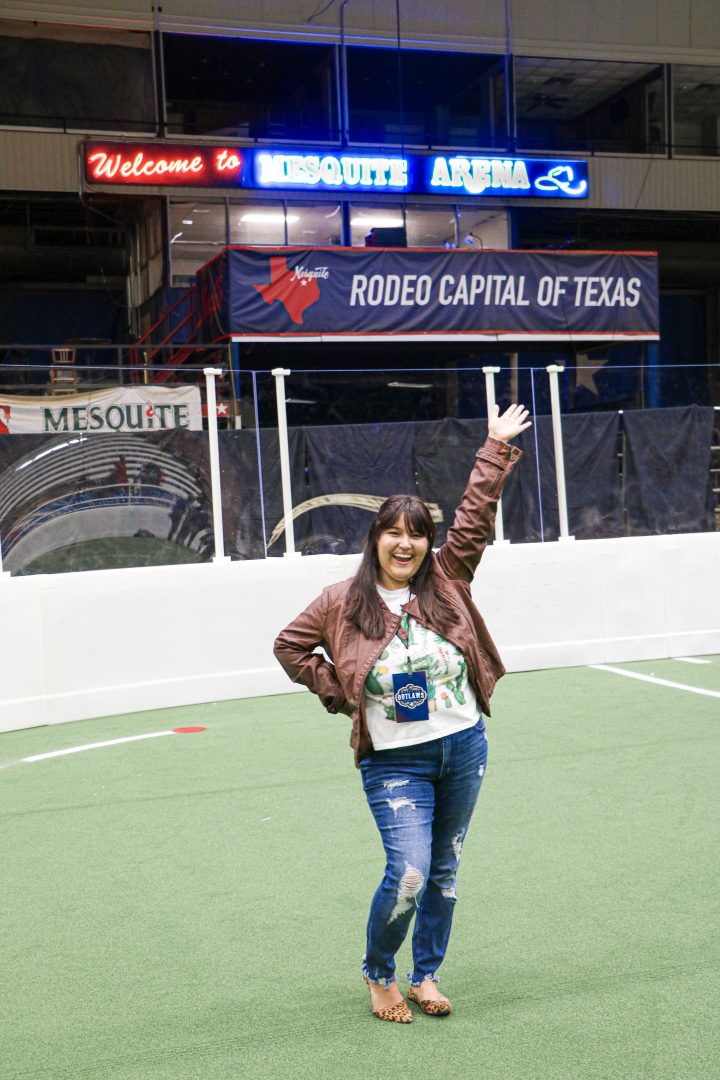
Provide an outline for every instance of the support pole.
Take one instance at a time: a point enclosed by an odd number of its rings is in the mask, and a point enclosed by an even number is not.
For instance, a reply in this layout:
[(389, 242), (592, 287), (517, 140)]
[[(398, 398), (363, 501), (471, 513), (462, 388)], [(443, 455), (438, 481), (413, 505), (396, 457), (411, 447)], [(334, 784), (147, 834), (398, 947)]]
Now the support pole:
[(278, 431), (281, 471), (286, 557), (300, 555), (295, 550), (292, 495), (291, 486), (289, 443), (286, 412), (285, 377), (291, 374), (290, 369), (276, 368), (270, 372), (275, 377), (278, 420)]
[[(489, 418), (496, 403), (494, 376), (502, 371), (500, 367), (487, 366), (482, 369), (485, 376), (487, 407), (487, 413)], [(504, 538), (504, 529), (502, 509), (502, 502), (500, 498), (498, 501), (495, 522), (495, 534), (494, 545), (509, 545), (510, 542)]]
[(549, 375), (552, 419), (553, 437), (555, 454), (560, 532), (559, 541), (573, 541), (575, 536), (569, 535), (564, 462), (559, 392), (558, 375), (564, 372), (564, 367), (559, 365), (549, 365), (546, 369)]
[(203, 369), (206, 379), (206, 395), (209, 447), (214, 546), (215, 552), (212, 562), (230, 562), (230, 557), (225, 555), (222, 516), (222, 506), (217, 418), (215, 377), (223, 374), (222, 369), (208, 367)]

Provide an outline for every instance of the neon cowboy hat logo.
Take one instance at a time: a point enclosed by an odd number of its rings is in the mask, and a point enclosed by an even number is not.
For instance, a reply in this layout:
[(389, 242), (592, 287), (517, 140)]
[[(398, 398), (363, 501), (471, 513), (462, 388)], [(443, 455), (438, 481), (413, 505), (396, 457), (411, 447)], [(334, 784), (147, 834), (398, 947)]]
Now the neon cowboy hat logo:
[(588, 185), (586, 180), (582, 180), (573, 185), (575, 178), (574, 171), (571, 166), (561, 165), (551, 168), (547, 174), (536, 178), (533, 185), (537, 188), (546, 191), (559, 191), (568, 196), (580, 196), (585, 194)]

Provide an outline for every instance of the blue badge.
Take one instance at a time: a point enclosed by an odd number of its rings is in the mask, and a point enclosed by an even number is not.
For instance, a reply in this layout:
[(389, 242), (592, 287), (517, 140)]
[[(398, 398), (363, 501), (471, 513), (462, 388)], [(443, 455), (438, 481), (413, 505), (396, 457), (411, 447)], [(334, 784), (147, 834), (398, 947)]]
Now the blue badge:
[(429, 713), (426, 672), (422, 671), (415, 671), (411, 674), (393, 674), (393, 698), (395, 710), (395, 717), (397, 722), (414, 722), (428, 720)]

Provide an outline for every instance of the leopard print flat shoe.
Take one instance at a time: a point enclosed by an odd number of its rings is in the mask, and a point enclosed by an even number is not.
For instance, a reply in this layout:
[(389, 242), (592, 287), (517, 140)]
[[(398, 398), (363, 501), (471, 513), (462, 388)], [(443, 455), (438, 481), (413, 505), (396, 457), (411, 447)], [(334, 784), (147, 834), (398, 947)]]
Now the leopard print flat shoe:
[[(391, 1006), (377, 1010), (373, 1008), (373, 1015), (379, 1019), (384, 1021), (403, 1024), (407, 1024), (413, 1022), (413, 1015), (404, 1000)], [(364, 976), (366, 983), (370, 986), (369, 980)]]
[(440, 1000), (428, 999), (422, 999), (419, 997), (418, 988), (411, 985), (408, 989), (407, 995), (408, 999), (413, 1001), (419, 1006), (423, 1013), (433, 1016), (448, 1016), (452, 1011), (452, 1006), (449, 1000), (443, 996)]

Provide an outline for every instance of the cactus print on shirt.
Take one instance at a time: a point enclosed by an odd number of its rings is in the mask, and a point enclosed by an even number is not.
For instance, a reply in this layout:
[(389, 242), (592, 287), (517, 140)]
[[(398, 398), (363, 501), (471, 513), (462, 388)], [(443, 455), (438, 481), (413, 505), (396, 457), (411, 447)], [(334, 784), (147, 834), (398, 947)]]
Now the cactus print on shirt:
[[(395, 746), (417, 744), (473, 726), (480, 716), (474, 691), (468, 679), (467, 664), (461, 651), (436, 632), (426, 627), (404, 612), (399, 631), (378, 658), (365, 681), (365, 699), (368, 728), (375, 749), (387, 749)], [(430, 715), (427, 721), (397, 724), (394, 717), (392, 673), (408, 673), (408, 657), (413, 669), (426, 672)]]

